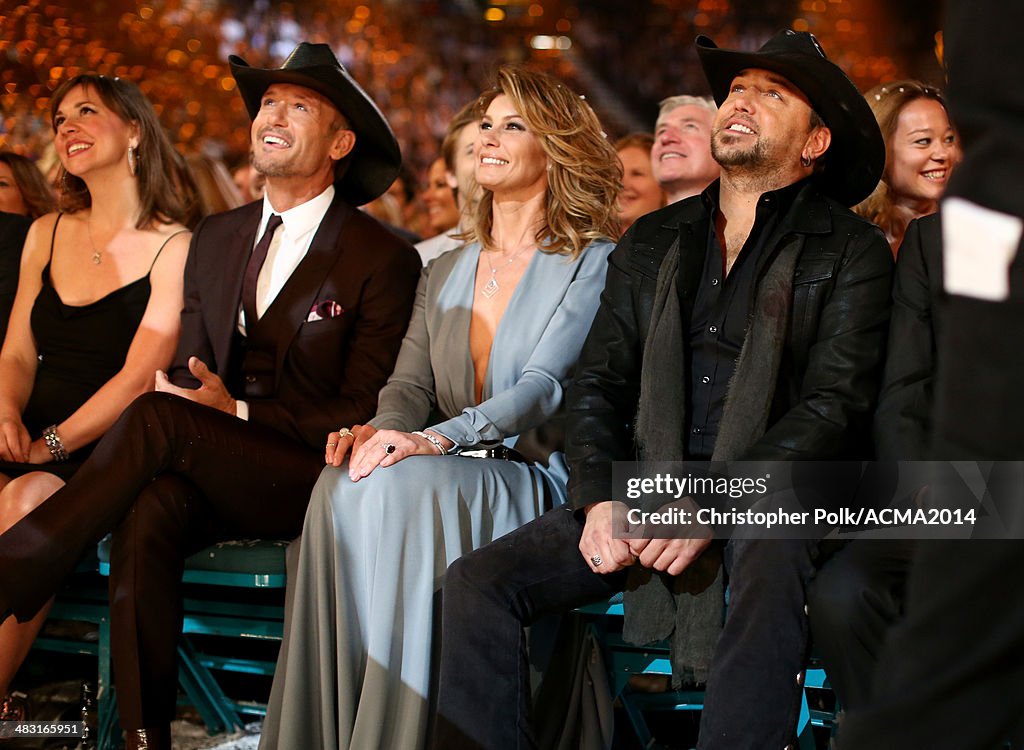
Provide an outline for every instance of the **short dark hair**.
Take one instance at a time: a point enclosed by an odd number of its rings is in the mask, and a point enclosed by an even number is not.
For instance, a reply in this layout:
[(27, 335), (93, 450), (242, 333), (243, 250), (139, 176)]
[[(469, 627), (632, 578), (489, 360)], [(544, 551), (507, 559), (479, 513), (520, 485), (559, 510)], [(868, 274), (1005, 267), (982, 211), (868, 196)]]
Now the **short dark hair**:
[[(813, 107), (810, 112), (808, 132), (815, 130), (817, 128), (827, 128), (828, 126), (822, 117)], [(824, 171), (828, 156), (828, 150), (815, 160), (813, 168), (813, 174), (818, 175)]]

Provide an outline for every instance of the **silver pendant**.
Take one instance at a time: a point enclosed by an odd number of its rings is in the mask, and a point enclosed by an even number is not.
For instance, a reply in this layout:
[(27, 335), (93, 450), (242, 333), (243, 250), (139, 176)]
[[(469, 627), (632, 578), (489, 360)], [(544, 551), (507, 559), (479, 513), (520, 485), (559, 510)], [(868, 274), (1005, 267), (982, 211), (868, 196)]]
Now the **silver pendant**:
[(496, 281), (495, 277), (493, 275), (481, 290), (483, 296), (488, 299), (492, 298), (499, 290), (499, 285)]
[(99, 265), (102, 259), (101, 256), (101, 252), (97, 249), (92, 256), (92, 261), (95, 265)]

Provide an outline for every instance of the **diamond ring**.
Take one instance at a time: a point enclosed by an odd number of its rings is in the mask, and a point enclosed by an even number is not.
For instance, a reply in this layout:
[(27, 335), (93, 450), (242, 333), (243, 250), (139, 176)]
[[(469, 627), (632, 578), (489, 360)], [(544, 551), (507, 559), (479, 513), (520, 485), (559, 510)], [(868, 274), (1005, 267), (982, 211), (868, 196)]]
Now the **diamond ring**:
[(591, 556), (590, 560), (595, 567), (602, 565), (603, 561), (602, 557), (598, 554), (594, 554), (596, 555)]

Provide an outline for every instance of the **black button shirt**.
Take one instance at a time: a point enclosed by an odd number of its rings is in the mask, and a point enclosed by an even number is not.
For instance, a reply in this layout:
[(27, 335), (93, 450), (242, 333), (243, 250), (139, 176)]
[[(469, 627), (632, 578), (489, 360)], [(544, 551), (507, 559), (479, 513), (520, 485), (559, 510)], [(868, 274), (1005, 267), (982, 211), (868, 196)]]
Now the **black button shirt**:
[(728, 388), (745, 338), (763, 258), (777, 240), (777, 229), (803, 185), (802, 181), (784, 188), (763, 194), (757, 204), (754, 224), (727, 277), (724, 271), (724, 257), (715, 229), (715, 220), (718, 210), (718, 193), (713, 189), (701, 194), (710, 217), (704, 268), (694, 300), (686, 349), (690, 354), (687, 415), (688, 455), (692, 458), (711, 457), (718, 433)]

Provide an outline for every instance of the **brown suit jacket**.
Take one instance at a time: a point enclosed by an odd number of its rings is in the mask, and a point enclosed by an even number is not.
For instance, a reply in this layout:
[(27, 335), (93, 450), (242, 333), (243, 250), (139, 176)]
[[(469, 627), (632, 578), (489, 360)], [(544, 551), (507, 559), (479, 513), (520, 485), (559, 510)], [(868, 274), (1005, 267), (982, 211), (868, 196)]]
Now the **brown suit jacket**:
[[(416, 251), (373, 219), (336, 196), (315, 235), (308, 252), (260, 320), (264, 339), (271, 342), (264, 375), (246, 374), (244, 386), (231, 395), (249, 402), (249, 420), (270, 427), (320, 450), (329, 430), (367, 421), (375, 412), (377, 395), (392, 370), (410, 316), (421, 265)], [(178, 386), (198, 387), (187, 366), (189, 356), (197, 356), (222, 377), (238, 353), (234, 343), (245, 268), (256, 239), (263, 203), (257, 202), (204, 219), (194, 232), (185, 271), (185, 296), (180, 343), (169, 376)], [(341, 306), (341, 314), (308, 321), (312, 309), (336, 308), (331, 302)]]

